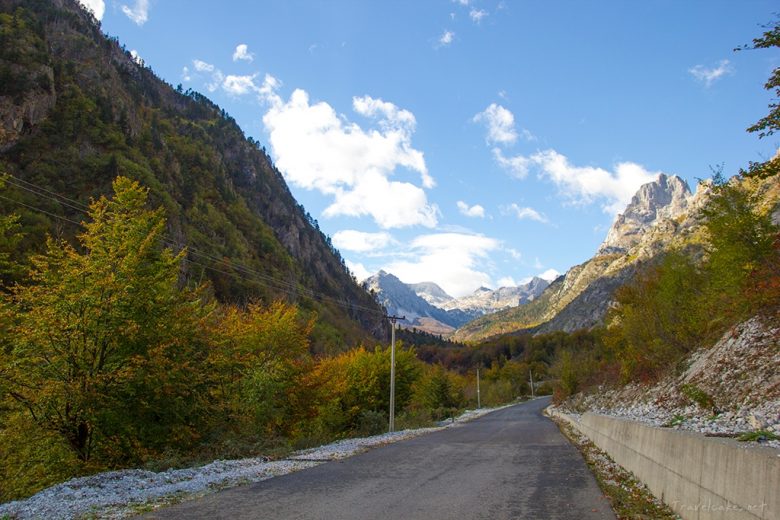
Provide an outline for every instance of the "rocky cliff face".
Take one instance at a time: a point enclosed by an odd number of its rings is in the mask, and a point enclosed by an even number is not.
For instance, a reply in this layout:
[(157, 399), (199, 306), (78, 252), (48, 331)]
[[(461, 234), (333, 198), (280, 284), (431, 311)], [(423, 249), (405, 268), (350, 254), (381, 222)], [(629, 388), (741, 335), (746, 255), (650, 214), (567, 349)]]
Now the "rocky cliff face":
[[(12, 175), (83, 204), (110, 191), (111, 181), (118, 175), (130, 176), (150, 188), (152, 204), (164, 207), (168, 220), (168, 234), (179, 247), (188, 247), (187, 279), (210, 280), (216, 296), (224, 301), (290, 299), (319, 314), (330, 329), (323, 334), (348, 344), (365, 340), (367, 331), (383, 337), (388, 333), (380, 308), (352, 278), (340, 257), (314, 221), (292, 197), (282, 177), (260, 144), (248, 138), (227, 113), (197, 92), (174, 89), (132, 58), (116, 40), (105, 37), (96, 21), (74, 0), (0, 0), (0, 167)], [(3, 194), (27, 206), (1, 201), (0, 210), (21, 214), (26, 236), (21, 246), (31, 251), (41, 248), (46, 232), (69, 239), (79, 230), (47, 216), (53, 213), (77, 222), (84, 217), (74, 207), (12, 187)]]
[(685, 213), (688, 207), (692, 194), (686, 182), (676, 176), (667, 176), (662, 173), (656, 181), (643, 185), (634, 196), (624, 212), (618, 216), (609, 231), (597, 254), (625, 253), (642, 240), (643, 235), (652, 227), (665, 220), (673, 219)]

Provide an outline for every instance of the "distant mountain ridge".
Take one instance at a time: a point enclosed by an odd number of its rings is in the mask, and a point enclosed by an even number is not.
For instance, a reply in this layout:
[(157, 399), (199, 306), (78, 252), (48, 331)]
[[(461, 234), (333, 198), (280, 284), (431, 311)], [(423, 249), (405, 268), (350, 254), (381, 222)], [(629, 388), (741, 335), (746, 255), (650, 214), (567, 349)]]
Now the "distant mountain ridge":
[(454, 298), (433, 282), (406, 284), (395, 276), (383, 270), (364, 281), (364, 285), (391, 314), (406, 317), (404, 326), (417, 328), (428, 332), (447, 335), (459, 327), (480, 316), (530, 302), (539, 296), (549, 284), (546, 280), (535, 277), (527, 283), (517, 287), (503, 287), (496, 290), (480, 287), (473, 294), (460, 298)]

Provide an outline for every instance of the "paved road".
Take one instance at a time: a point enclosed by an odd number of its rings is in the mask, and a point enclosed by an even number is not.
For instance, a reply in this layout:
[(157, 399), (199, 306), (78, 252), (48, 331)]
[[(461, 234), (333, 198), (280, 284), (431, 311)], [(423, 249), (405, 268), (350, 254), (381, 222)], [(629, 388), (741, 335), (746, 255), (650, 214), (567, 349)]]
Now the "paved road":
[(577, 450), (560, 434), (555, 424), (540, 414), (550, 399), (540, 399), (494, 412), (476, 420), (441, 431), (385, 446), (339, 462), (332, 462), (288, 475), (225, 491), (156, 511), (145, 518), (194, 519), (198, 518), (263, 519), (354, 519), (358, 520), (411, 519), (569, 519), (573, 520), (616, 519)]

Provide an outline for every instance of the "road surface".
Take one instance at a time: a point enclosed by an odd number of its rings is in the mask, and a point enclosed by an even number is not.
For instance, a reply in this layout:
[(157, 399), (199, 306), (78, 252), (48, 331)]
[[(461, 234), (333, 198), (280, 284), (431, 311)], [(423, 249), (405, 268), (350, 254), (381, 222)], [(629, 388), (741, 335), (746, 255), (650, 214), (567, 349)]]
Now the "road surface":
[(147, 514), (144, 518), (175, 519), (353, 519), (357, 520), (412, 519), (567, 519), (575, 520), (616, 519), (578, 451), (560, 434), (556, 425), (540, 413), (549, 402), (547, 397), (490, 413), (479, 419), (440, 431), (381, 447), (339, 462), (331, 462), (295, 473), (224, 491)]

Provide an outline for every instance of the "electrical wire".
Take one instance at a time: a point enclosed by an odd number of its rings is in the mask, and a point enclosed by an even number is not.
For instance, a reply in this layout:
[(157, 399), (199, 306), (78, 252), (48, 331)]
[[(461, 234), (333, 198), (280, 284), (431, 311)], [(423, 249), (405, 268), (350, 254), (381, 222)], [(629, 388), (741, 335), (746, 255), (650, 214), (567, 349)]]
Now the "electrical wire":
[[(229, 258), (215, 256), (186, 244), (182, 245), (177, 241), (166, 235), (162, 235), (163, 242), (174, 248), (185, 247), (188, 254), (222, 264), (240, 273), (225, 271), (183, 256), (186, 262), (233, 278), (242, 281), (248, 278), (260, 284), (275, 290), (294, 296), (302, 296), (331, 302), (348, 310), (358, 310), (385, 317), (385, 313), (343, 298), (337, 298), (327, 294), (309, 289), (299, 287), (289, 282), (275, 278)], [(3, 180), (15, 187), (70, 208), (81, 213), (87, 213), (90, 208), (86, 205), (40, 186), (7, 173)], [(29, 209), (69, 223), (80, 226), (83, 222), (77, 222), (66, 217), (26, 203), (0, 195), (1, 199), (20, 205)], [(216, 248), (215, 244), (207, 242)]]

